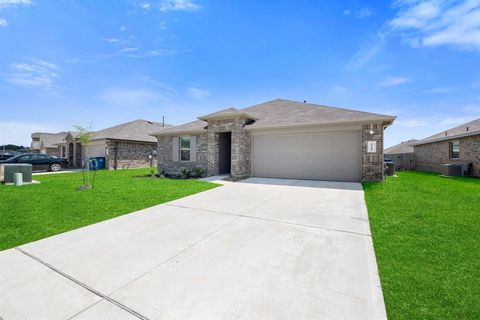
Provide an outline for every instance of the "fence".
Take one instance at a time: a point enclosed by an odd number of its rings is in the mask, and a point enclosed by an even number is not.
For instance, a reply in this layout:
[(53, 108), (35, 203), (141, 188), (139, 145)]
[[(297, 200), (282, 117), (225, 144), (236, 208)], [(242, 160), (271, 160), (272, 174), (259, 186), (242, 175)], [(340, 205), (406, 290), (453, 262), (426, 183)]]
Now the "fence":
[(383, 158), (391, 160), (395, 165), (395, 169), (399, 171), (404, 170), (415, 170), (416, 168), (416, 162), (414, 153), (404, 153), (400, 154), (385, 154)]

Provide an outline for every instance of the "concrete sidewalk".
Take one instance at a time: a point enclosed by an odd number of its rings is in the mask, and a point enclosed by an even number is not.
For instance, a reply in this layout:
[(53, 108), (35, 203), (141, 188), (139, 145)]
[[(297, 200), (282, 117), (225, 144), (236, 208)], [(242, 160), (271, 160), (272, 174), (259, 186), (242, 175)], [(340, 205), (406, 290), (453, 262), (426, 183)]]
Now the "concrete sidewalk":
[(241, 182), (222, 182), (224, 186), (29, 244), (0, 253), (0, 317), (7, 319), (316, 319), (386, 319), (385, 312), (361, 184), (252, 178)]

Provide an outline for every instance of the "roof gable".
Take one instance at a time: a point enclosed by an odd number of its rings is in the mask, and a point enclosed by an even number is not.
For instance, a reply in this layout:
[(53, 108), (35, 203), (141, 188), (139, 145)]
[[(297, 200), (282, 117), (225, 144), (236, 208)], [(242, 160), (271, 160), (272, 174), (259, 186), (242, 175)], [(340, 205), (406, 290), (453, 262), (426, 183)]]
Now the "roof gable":
[(94, 132), (92, 140), (108, 139), (117, 140), (128, 140), (135, 141), (156, 142), (156, 139), (150, 135), (155, 132), (163, 130), (172, 126), (167, 124), (163, 125), (161, 123), (138, 119), (136, 120), (125, 123), (101, 130)]
[(413, 139), (411, 140), (405, 141), (400, 143), (400, 144), (395, 145), (384, 150), (384, 154), (395, 154), (412, 153), (414, 152), (413, 144), (419, 140)]
[(238, 118), (255, 119), (255, 117), (244, 111), (246, 109), (239, 110), (235, 108), (227, 108), (207, 115), (198, 117), (198, 119), (206, 121), (211, 120), (217, 120), (234, 118)]

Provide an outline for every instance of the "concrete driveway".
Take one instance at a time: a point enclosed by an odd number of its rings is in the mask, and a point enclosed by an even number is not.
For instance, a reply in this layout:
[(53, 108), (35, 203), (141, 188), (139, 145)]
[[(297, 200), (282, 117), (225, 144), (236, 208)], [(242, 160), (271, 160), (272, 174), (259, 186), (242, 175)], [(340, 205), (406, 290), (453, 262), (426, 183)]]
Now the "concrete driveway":
[(0, 253), (0, 318), (7, 319), (268, 319), (382, 319), (386, 318), (362, 188), (359, 183), (345, 183), (252, 178), (238, 183), (225, 182), (222, 187), (32, 243)]

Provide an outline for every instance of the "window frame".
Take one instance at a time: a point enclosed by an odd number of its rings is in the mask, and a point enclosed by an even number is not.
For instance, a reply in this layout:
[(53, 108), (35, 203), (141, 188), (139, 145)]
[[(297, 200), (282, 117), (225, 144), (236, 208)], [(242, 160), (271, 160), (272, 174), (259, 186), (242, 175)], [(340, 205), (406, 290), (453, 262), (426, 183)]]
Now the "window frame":
[[(452, 159), (460, 159), (460, 140), (449, 141), (449, 158)], [(454, 148), (454, 144), (458, 144), (458, 151), (454, 151)], [(454, 152), (456, 153), (456, 156), (454, 156)]]
[[(191, 137), (189, 136), (180, 136), (179, 139), (179, 158), (180, 162), (190, 162), (191, 160)], [(188, 151), (188, 160), (183, 160), (182, 157), (182, 151)], [(188, 139), (188, 147), (183, 147), (182, 143), (182, 139)]]

